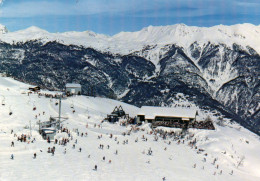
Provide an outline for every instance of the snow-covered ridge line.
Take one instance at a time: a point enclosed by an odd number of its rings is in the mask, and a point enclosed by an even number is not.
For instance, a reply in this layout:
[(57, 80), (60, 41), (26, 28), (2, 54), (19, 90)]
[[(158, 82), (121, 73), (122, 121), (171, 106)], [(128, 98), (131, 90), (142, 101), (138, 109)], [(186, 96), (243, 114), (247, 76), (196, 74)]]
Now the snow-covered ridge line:
[[(210, 42), (216, 44), (226, 44), (227, 46), (231, 46), (235, 43), (244, 47), (249, 46), (255, 49), (260, 54), (260, 26), (249, 24), (239, 24), (230, 26), (220, 25), (209, 27), (201, 27), (189, 26), (182, 24), (175, 24), (177, 25), (161, 26), (150, 26), (142, 29), (142, 30), (134, 32), (121, 32), (113, 36), (109, 36), (95, 33), (90, 31), (78, 32), (74, 31), (61, 33), (50, 33), (37, 27), (33, 26), (26, 29), (7, 33), (7, 31), (0, 32), (0, 40), (8, 43), (19, 42), (23, 42), (37, 39), (43, 42), (56, 41), (66, 44), (82, 45), (87, 47), (91, 47), (104, 52), (108, 51), (112, 53), (126, 54), (140, 50), (147, 45), (158, 45), (175, 44), (185, 48), (189, 47), (192, 43), (196, 42), (202, 45), (205, 43)], [(5, 27), (1, 25), (0, 29), (6, 29)]]

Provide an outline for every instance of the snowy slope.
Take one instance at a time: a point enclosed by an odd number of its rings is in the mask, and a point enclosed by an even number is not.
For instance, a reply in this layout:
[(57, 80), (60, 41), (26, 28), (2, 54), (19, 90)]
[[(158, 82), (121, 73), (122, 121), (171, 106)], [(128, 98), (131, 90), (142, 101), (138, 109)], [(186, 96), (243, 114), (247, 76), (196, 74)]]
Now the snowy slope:
[[(125, 136), (121, 134), (129, 130), (130, 126), (124, 127), (117, 124), (101, 123), (100, 121), (118, 105), (122, 105), (126, 112), (133, 116), (140, 108), (110, 99), (80, 96), (72, 97), (62, 101), (62, 116), (69, 117), (67, 121), (63, 122), (63, 127), (67, 127), (72, 133), (73, 139), (65, 146), (49, 144), (41, 138), (37, 132), (38, 125), (36, 124), (39, 120), (43, 121), (48, 120), (50, 115), (58, 116), (58, 108), (55, 104), (57, 100), (38, 96), (37, 94), (26, 95), (29, 85), (18, 82), (10, 78), (0, 77), (0, 119), (0, 181), (13, 180), (104, 180), (124, 180), (157, 181), (166, 176), (166, 180), (177, 180), (184, 181), (188, 180), (201, 181), (215, 180), (236, 181), (255, 181), (260, 179), (260, 159), (259, 155), (260, 149), (260, 141), (259, 137), (236, 124), (231, 124), (227, 119), (224, 127), (216, 125), (216, 131), (202, 130), (189, 130), (190, 135), (194, 134), (193, 141), (196, 137), (198, 149), (205, 149), (203, 153), (197, 154), (197, 150), (189, 146), (185, 136), (185, 141), (179, 145), (171, 137), (164, 140), (160, 137), (158, 142), (153, 141), (154, 136), (149, 134), (150, 129), (147, 124), (142, 126), (143, 130)], [(29, 134), (28, 126), (31, 119), (32, 136), (37, 142), (31, 143), (18, 142), (16, 137), (10, 132), (12, 128), (17, 135)], [(54, 156), (47, 152), (48, 147), (56, 146), (56, 151)], [(200, 110), (201, 117), (209, 115), (216, 121), (212, 113), (206, 113)], [(75, 129), (82, 133), (88, 132), (88, 136), (77, 136)], [(241, 166), (237, 167), (238, 163), (244, 156), (245, 160)], [(146, 154), (150, 147), (153, 152), (151, 156)], [(76, 150), (71, 148), (77, 138)], [(93, 172), (94, 164), (98, 164), (98, 170)], [(57, 92), (42, 91), (42, 93), (54, 94)], [(98, 148), (101, 143), (105, 146), (103, 150)], [(11, 141), (14, 141), (15, 147), (10, 147)], [(212, 164), (214, 158), (218, 158), (216, 164)], [(31, 158), (36, 151), (37, 159)], [(147, 142), (141, 139), (143, 135), (147, 138)], [(10, 159), (10, 154), (14, 154), (14, 160)], [(113, 139), (109, 138), (110, 133), (114, 135)], [(73, 115), (71, 106), (76, 110)], [(57, 135), (57, 138), (61, 137), (65, 133)], [(116, 135), (119, 145), (114, 139)], [(93, 126), (100, 124), (101, 128)], [(102, 134), (102, 139), (96, 138)], [(128, 139), (128, 144), (122, 143)], [(77, 151), (81, 146), (82, 152)], [(114, 153), (118, 149), (118, 156)], [(35, 105), (37, 110), (32, 111)], [(229, 173), (234, 170), (233, 176)], [(178, 128), (172, 130), (179, 132)], [(66, 147), (67, 153), (63, 154)], [(220, 165), (218, 170), (215, 165)], [(169, 128), (161, 128), (169, 131)], [(138, 137), (138, 143), (134, 142)], [(105, 161), (101, 160), (105, 155)], [(202, 159), (206, 157), (206, 163)], [(108, 160), (113, 161), (109, 165)], [(106, 148), (109, 143), (110, 149)], [(220, 169), (223, 172), (220, 176)], [(10, 111), (14, 113), (10, 116)], [(45, 115), (41, 114), (45, 110)], [(34, 115), (38, 115), (37, 120)], [(193, 167), (196, 162), (196, 168)]]
[(27, 29), (0, 35), (0, 40), (11, 43), (16, 42), (21, 42), (38, 39), (44, 42), (53, 41), (57, 41), (68, 44), (82, 45), (88, 47), (92, 47), (100, 51), (124, 54), (128, 54), (140, 50), (148, 45), (155, 45), (161, 47), (162, 45), (175, 44), (185, 48), (188, 48), (192, 43), (196, 42), (202, 46), (208, 42), (215, 44), (225, 44), (232, 47), (233, 43), (239, 44), (243, 47), (249, 46), (255, 49), (260, 54), (260, 26), (256, 26), (251, 24), (240, 24), (229, 26), (221, 25), (210, 27), (203, 27), (187, 26), (183, 24), (175, 24), (177, 25), (165, 26), (160, 26), (156, 27), (150, 26), (136, 32), (122, 32), (113, 36), (109, 36), (101, 34), (97, 34), (91, 31), (79, 32), (51, 33), (33, 26)]

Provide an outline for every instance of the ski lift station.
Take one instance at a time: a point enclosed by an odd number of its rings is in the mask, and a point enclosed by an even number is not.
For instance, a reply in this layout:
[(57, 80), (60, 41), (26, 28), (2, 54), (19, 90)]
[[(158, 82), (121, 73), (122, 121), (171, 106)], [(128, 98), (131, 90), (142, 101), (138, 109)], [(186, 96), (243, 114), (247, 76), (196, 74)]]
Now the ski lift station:
[(72, 83), (67, 83), (65, 86), (66, 90), (67, 91), (65, 91), (67, 95), (81, 95), (82, 91), (81, 90), (81, 85), (80, 84)]
[(154, 124), (161, 122), (167, 123), (168, 126), (172, 127), (175, 123), (184, 124), (188, 125), (191, 122), (196, 121), (197, 110), (195, 108), (187, 107), (160, 107), (146, 106), (142, 106), (138, 114), (137, 115), (137, 123), (146, 122)]
[(54, 128), (49, 127), (51, 128), (42, 128), (41, 133), (42, 137), (45, 139), (49, 138), (50, 140), (54, 140), (54, 138), (56, 134), (56, 129)]
[[(53, 140), (56, 134), (57, 129), (59, 129), (60, 121), (59, 123), (59, 118), (54, 117), (50, 117), (49, 121), (40, 122), (38, 123), (39, 125), (39, 133), (42, 135), (43, 139), (47, 139), (49, 136), (50, 140)], [(63, 120), (67, 118), (62, 118)]]

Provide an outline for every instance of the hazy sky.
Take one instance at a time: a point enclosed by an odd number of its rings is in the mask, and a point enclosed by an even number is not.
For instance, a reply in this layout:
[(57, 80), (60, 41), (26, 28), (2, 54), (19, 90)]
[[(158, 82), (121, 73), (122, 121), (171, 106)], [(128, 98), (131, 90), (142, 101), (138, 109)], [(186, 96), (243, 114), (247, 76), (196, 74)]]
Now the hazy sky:
[(6, 25), (10, 31), (15, 31), (20, 29), (24, 29), (30, 26), (37, 26), (51, 32), (78, 31), (90, 30), (98, 33), (102, 33), (112, 35), (121, 31), (136, 31), (141, 29), (150, 25), (158, 26), (159, 25), (170, 25), (179, 23), (183, 23), (187, 25), (204, 26), (211, 26), (221, 24), (229, 25), (233, 24), (244, 23), (260, 24), (260, 0), (4, 0), (0, 8), (0, 24)]

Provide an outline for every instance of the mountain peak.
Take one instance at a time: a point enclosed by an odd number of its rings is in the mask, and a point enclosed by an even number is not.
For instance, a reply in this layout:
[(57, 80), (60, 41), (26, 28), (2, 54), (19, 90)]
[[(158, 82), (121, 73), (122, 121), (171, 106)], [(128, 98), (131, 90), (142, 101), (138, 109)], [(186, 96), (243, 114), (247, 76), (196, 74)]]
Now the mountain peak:
[(1, 24), (0, 25), (0, 34), (3, 34), (8, 33), (8, 29), (6, 28), (7, 27)]
[(30, 26), (30, 27), (22, 31), (36, 32), (44, 32), (48, 33), (48, 31), (42, 29), (36, 26)]

